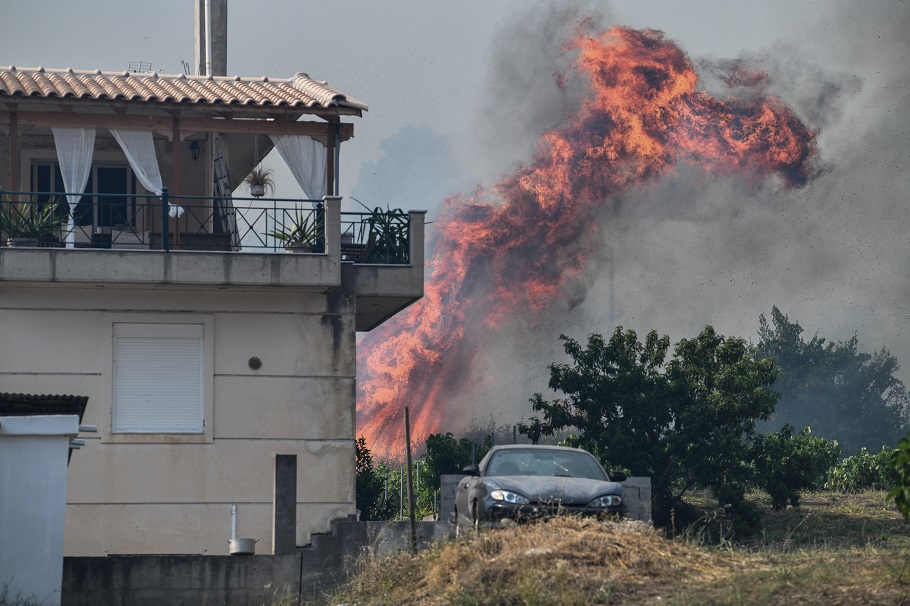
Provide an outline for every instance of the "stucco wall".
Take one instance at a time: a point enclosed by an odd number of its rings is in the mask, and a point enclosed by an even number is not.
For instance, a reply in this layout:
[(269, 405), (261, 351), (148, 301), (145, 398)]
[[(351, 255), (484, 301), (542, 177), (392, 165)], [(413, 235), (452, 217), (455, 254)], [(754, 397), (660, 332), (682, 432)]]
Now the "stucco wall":
[[(354, 438), (355, 356), (354, 307), (351, 297), (292, 289), (273, 290), (83, 287), (48, 285), (32, 288), (4, 286), (0, 303), (0, 377), (8, 392), (76, 394), (90, 397), (83, 423), (100, 427), (98, 434), (85, 434), (86, 444), (69, 467), (65, 546), (66, 555), (147, 554), (226, 554), (231, 530), (230, 504), (238, 503), (238, 536), (259, 539), (257, 553), (271, 552), (273, 453), (298, 455), (298, 544), (307, 544), (310, 533), (327, 531), (330, 519), (354, 514)], [(158, 313), (210, 319), (213, 330), (213, 410), (206, 422), (211, 443), (113, 443), (109, 441), (109, 370), (103, 353), (105, 328), (114, 319), (155, 317)], [(261, 358), (262, 368), (253, 371), (247, 363), (251, 357)]]
[(0, 416), (0, 528), (3, 534), (0, 542), (0, 595), (50, 606), (60, 604), (60, 592), (63, 567), (64, 517), (69, 441), (78, 431), (79, 419), (77, 415), (48, 415), (44, 416)]

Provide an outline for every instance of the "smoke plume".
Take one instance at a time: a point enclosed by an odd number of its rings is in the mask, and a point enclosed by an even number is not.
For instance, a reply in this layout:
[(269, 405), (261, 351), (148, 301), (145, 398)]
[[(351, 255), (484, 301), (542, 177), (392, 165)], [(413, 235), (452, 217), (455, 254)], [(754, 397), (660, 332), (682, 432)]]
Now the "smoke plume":
[[(489, 189), (449, 199), (437, 225), (425, 298), (360, 341), (359, 431), (380, 454), (393, 449), (401, 407), (410, 405), (417, 435), (466, 426), (473, 415), (484, 415), (502, 392), (506, 402), (527, 399), (527, 384), (503, 390), (503, 382), (520, 376), (528, 355), (514, 355), (514, 344), (530, 351), (543, 340), (556, 340), (551, 328), (586, 321), (586, 331), (610, 329), (605, 320), (634, 321), (677, 308), (683, 325), (693, 312), (707, 317), (709, 305), (693, 308), (704, 294), (721, 287), (732, 265), (746, 281), (759, 274), (741, 242), (743, 237), (762, 247), (761, 235), (716, 227), (745, 213), (768, 213), (779, 193), (804, 189), (817, 174), (816, 137), (787, 104), (769, 92), (763, 73), (746, 74), (746, 66), (713, 64), (714, 79), (728, 89), (725, 96), (712, 95), (700, 87), (696, 67), (687, 55), (659, 32), (618, 27), (601, 30), (590, 20), (582, 20), (560, 47), (568, 61), (555, 67), (555, 83), (570, 100), (556, 105), (569, 113), (560, 124), (542, 132), (531, 162), (518, 167)], [(729, 305), (737, 305), (734, 289), (723, 289)], [(473, 407), (471, 395), (487, 395)]]

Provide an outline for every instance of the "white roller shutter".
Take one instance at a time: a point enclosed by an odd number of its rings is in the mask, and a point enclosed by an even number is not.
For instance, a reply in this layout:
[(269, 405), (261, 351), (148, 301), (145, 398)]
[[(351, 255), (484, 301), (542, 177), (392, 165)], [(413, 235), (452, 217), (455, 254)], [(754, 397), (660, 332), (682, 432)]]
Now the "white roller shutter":
[(202, 433), (204, 429), (203, 412), (203, 326), (194, 324), (118, 324), (113, 325), (113, 382), (112, 431), (124, 433)]

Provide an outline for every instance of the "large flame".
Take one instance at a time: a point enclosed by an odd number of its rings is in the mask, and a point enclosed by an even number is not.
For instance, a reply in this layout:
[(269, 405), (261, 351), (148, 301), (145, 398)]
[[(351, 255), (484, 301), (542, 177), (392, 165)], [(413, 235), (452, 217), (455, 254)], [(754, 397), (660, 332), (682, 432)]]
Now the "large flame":
[(809, 177), (815, 152), (814, 136), (782, 102), (753, 93), (752, 97), (720, 100), (698, 89), (696, 73), (686, 54), (657, 31), (617, 27), (596, 36), (579, 33), (565, 46), (578, 54), (567, 75), (580, 74), (588, 80), (590, 93), (567, 125), (544, 133), (532, 163), (502, 180), (486, 197), (482, 193), (449, 199), (436, 226), (437, 236), (424, 298), (360, 340), (359, 353), (358, 435), (364, 435), (372, 449), (382, 455), (401, 451), (403, 444), (392, 444), (401, 434), (400, 410), (409, 405), (414, 436), (426, 436), (444, 426), (466, 426), (467, 411), (451, 396), (470, 380), (480, 332), (494, 331), (506, 313), (534, 314), (562, 295), (565, 282), (580, 273), (597, 239), (592, 211), (613, 196), (658, 178), (681, 162), (698, 164), (715, 173), (743, 172), (757, 178), (778, 174), (787, 186), (801, 186)]

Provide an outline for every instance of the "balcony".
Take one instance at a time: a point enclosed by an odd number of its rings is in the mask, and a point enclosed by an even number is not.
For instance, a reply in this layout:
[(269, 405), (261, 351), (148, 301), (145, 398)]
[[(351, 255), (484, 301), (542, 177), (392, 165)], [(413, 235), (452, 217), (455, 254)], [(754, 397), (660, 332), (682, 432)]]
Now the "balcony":
[(367, 330), (423, 295), (423, 211), (379, 211), (360, 213), (340, 212), (341, 197), (327, 197), (322, 200), (169, 196), (166, 190), (160, 198), (154, 195), (92, 194), (73, 196), (72, 210), (68, 195), (42, 192), (0, 192), (0, 282), (129, 285), (177, 285), (197, 287), (282, 287), (324, 292), (341, 287), (344, 275), (351, 276), (344, 282), (358, 298), (358, 330)]
[[(269, 253), (288, 252), (321, 254), (325, 252), (325, 206), (323, 200), (243, 198), (218, 198), (195, 196), (171, 196), (165, 191), (161, 198), (148, 195), (102, 194), (79, 195), (73, 211), (73, 221), (69, 221), (68, 195), (42, 192), (0, 192), (0, 235), (3, 245), (11, 247), (78, 248), (175, 251), (180, 250)], [(365, 213), (341, 213), (341, 247), (344, 260), (359, 263), (409, 265), (410, 216), (401, 210)]]

